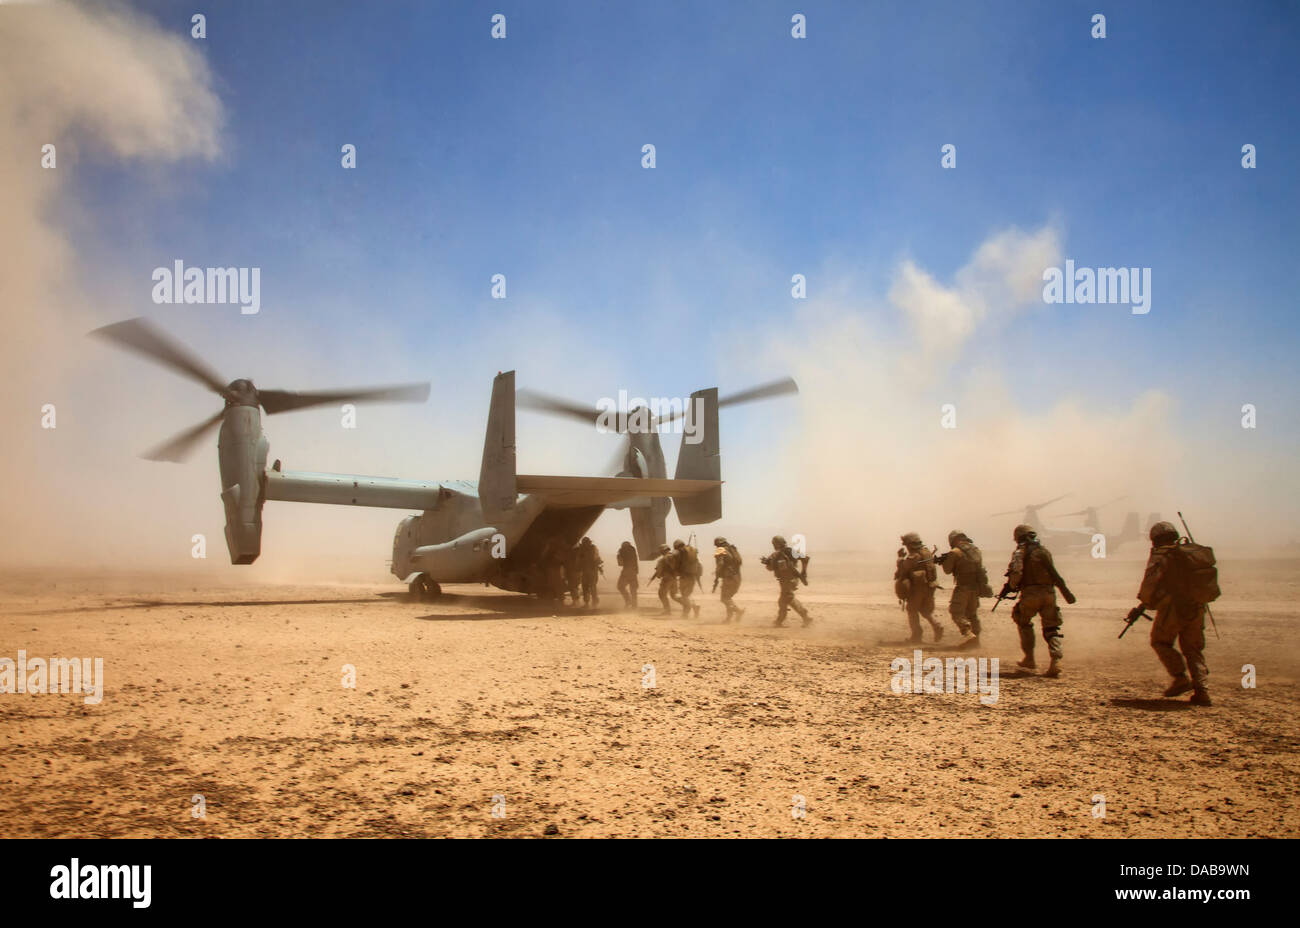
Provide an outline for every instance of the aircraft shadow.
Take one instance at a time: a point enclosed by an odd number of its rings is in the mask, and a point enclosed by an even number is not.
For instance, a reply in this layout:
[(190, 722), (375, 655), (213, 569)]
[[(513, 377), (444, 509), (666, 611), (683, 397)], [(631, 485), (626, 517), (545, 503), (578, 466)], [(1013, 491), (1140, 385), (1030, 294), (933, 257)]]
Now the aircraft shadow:
[(1170, 699), (1113, 698), (1109, 701), (1114, 706), (1137, 709), (1148, 711), (1186, 711), (1192, 708), (1191, 704), (1186, 700)]

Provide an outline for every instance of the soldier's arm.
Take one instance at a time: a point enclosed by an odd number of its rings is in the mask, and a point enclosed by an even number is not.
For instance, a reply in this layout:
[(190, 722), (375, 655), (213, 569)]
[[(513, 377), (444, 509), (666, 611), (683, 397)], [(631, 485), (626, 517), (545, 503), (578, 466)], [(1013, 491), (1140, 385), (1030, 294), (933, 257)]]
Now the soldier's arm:
[(941, 564), (943, 571), (947, 574), (953, 574), (958, 560), (964, 556), (960, 549), (953, 548)]

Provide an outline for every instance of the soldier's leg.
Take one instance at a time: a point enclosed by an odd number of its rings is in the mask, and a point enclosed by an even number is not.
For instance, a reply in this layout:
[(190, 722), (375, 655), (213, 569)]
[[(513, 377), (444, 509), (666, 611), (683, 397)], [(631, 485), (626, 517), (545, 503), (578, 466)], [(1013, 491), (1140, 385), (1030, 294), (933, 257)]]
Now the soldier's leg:
[[(1176, 683), (1169, 690), (1175, 690), (1184, 680), (1190, 683), (1187, 673), (1187, 666), (1182, 654), (1172, 645), (1178, 636), (1179, 631), (1176, 610), (1169, 608), (1158, 610), (1152, 625), (1150, 636), (1150, 644), (1167, 671)], [(1187, 692), (1185, 687), (1181, 692)]]
[(806, 608), (802, 605), (793, 590), (791, 592), (791, 607), (800, 615), (804, 626), (810, 625), (812, 621), (810, 614)]
[(739, 589), (740, 585), (739, 580), (732, 578), (724, 579), (721, 585), (722, 589), (723, 601), (727, 607), (728, 622), (734, 617), (737, 622), (743, 613), (743, 609), (736, 605), (734, 598)]
[(979, 596), (978, 591), (972, 591), (969, 600), (967, 619), (971, 633), (977, 637), (981, 634), (981, 624), (979, 616)]
[(685, 583), (680, 586), (681, 594), (678, 601), (682, 604), (683, 615), (688, 615), (692, 612), (691, 591), (691, 587)]
[(964, 636), (970, 632), (970, 626), (967, 616), (968, 608), (966, 590), (954, 590), (950, 599), (949, 610), (950, 618), (960, 633)]
[(1034, 654), (1036, 645), (1033, 624), (1033, 614), (1026, 609), (1023, 597), (1013, 605), (1012, 617), (1017, 627), (1021, 649), (1024, 655), (1022, 660), (1018, 662), (1019, 666), (1029, 669), (1036, 668)]
[(1060, 664), (1063, 657), (1062, 639), (1063, 635), (1061, 628), (1063, 621), (1061, 610), (1055, 601), (1055, 591), (1048, 593), (1049, 600), (1041, 609), (1042, 633), (1049, 650), (1050, 662), (1047, 675), (1052, 677), (1059, 676), (1061, 672)]
[(920, 643), (922, 640), (922, 634), (920, 622), (920, 613), (916, 606), (909, 602), (907, 606), (907, 615), (910, 633), (909, 643)]
[(779, 594), (778, 603), (778, 613), (775, 624), (779, 626), (784, 624), (790, 604), (794, 597), (792, 592), (788, 591), (783, 588)]
[(1204, 626), (1205, 610), (1203, 606), (1197, 606), (1190, 609), (1179, 633), (1179, 647), (1186, 662), (1193, 685), (1198, 694), (1206, 693), (1208, 689), (1208, 667), (1205, 660), (1204, 651), (1206, 643)]
[(658, 596), (661, 602), (662, 610), (662, 614), (671, 614), (670, 597), (670, 580), (666, 578), (660, 580), (658, 591)]

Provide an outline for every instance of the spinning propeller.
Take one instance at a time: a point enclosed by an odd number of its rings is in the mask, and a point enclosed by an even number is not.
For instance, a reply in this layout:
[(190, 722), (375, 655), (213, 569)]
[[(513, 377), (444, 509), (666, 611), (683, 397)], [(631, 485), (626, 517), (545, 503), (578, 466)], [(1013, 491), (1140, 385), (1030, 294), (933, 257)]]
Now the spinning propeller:
[(428, 399), (430, 388), (428, 383), (396, 385), (342, 390), (302, 392), (256, 388), (251, 380), (239, 379), (226, 384), (204, 363), (143, 318), (136, 318), (102, 327), (90, 333), (156, 362), (206, 387), (225, 400), (224, 408), (209, 418), (182, 432), (141, 456), (149, 460), (179, 462), (189, 455), (200, 440), (222, 420), (227, 410), (233, 406), (261, 407), (268, 415), (334, 403), (391, 402), (422, 402)]

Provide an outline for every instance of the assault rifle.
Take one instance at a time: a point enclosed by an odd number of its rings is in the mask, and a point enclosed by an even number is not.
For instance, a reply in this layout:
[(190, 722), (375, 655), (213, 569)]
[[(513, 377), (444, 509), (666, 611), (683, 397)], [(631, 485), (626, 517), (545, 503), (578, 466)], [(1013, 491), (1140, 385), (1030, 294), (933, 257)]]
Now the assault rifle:
[(990, 612), (996, 611), (997, 607), (1003, 599), (1010, 598), (1014, 599), (1017, 591), (1011, 589), (1010, 582), (1006, 582), (996, 597), (995, 603)]
[(1141, 618), (1145, 616), (1149, 620), (1151, 620), (1151, 616), (1147, 614), (1143, 605), (1138, 605), (1128, 612), (1123, 630), (1119, 633), (1118, 638), (1122, 638), (1127, 631)]

